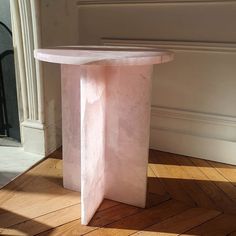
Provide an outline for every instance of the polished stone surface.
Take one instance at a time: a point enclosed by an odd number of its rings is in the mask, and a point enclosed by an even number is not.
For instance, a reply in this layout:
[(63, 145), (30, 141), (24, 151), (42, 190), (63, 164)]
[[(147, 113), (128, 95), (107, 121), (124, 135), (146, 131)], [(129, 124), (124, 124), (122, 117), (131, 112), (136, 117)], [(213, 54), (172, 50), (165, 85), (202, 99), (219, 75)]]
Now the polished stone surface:
[(138, 47), (125, 47), (93, 46), (95, 47), (87, 46), (77, 46), (75, 47), (61, 47), (50, 49), (39, 49), (35, 50), (35, 56), (38, 60), (54, 63), (64, 64), (85, 65), (104, 65), (108, 66), (123, 65), (149, 65), (158, 64), (162, 63), (167, 62), (173, 59), (173, 52), (158, 50), (154, 48)]
[(173, 59), (173, 53), (147, 48), (101, 47), (72, 47), (62, 48), (54, 49), (40, 49), (35, 51), (35, 57), (40, 60), (62, 64), (62, 109), (63, 131), (63, 169), (64, 187), (81, 192), (82, 208), (82, 224), (88, 224), (104, 197), (110, 199), (145, 208), (146, 195), (148, 152), (149, 142), (151, 79), (153, 65), (167, 62)]

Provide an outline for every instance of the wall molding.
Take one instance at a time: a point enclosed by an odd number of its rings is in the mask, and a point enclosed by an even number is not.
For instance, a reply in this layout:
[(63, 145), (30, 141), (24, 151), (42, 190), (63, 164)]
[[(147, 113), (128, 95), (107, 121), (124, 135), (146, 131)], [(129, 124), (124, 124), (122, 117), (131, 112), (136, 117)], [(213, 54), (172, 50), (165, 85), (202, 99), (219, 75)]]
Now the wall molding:
[[(199, 157), (204, 159), (228, 163), (231, 164), (236, 164), (235, 154), (236, 156), (236, 137), (234, 134), (236, 131), (236, 117), (226, 116), (218, 114), (209, 114), (192, 111), (187, 111), (178, 109), (162, 107), (157, 107), (153, 106), (151, 115), (150, 148), (157, 149), (163, 151), (175, 153), (188, 156)], [(202, 132), (198, 133), (199, 127), (205, 131), (204, 134)], [(225, 136), (225, 131), (232, 133)]]
[(210, 114), (193, 111), (189, 111), (172, 108), (152, 106), (151, 113), (151, 130), (164, 130), (169, 132), (178, 133), (206, 138), (225, 141), (236, 142), (236, 117), (228, 116), (217, 114)]
[(77, 6), (90, 5), (94, 5), (121, 4), (148, 4), (152, 3), (159, 4), (186, 4), (186, 3), (190, 4), (209, 3), (227, 3), (235, 2), (235, 0), (78, 0), (77, 2)]
[(13, 24), (13, 37), (17, 60), (17, 68), (20, 72), (20, 79), (21, 87), (23, 88), (22, 93), (24, 112), (24, 119), (35, 120), (42, 121), (42, 113), (39, 109), (42, 105), (42, 100), (40, 96), (42, 94), (41, 87), (42, 89), (41, 82), (42, 84), (41, 75), (41, 69), (38, 64), (34, 59), (33, 50), (39, 47), (40, 43), (40, 37), (38, 27), (38, 21), (37, 23), (39, 9), (36, 0), (32, 1), (11, 1), (12, 16)]
[(234, 142), (205, 137), (201, 137), (189, 134), (179, 133), (167, 130), (156, 129), (152, 129), (150, 133), (150, 141), (151, 139), (150, 148), (155, 149), (166, 152), (174, 153), (182, 155), (200, 158), (208, 160), (216, 161), (229, 164), (236, 164), (236, 142)]
[(234, 127), (236, 128), (236, 117), (232, 116), (227, 116), (219, 114), (213, 114), (200, 112), (194, 111), (190, 111), (172, 108), (155, 106), (152, 106), (151, 112), (152, 116), (159, 116), (176, 119), (188, 120), (194, 122), (198, 122), (211, 124), (223, 126), (227, 126)]
[(195, 52), (193, 51), (202, 52), (217, 52), (221, 53), (223, 52), (232, 53), (236, 53), (236, 42), (234, 43), (220, 42), (204, 42), (196, 41), (192, 42), (188, 41), (163, 40), (148, 40), (126, 39), (105, 38), (101, 38), (101, 43), (108, 46), (122, 46), (143, 47), (152, 47), (166, 49), (176, 51), (188, 51)]
[(10, 2), (13, 34), (13, 40), (15, 59), (17, 89), (19, 104), (21, 131), (21, 139), (24, 149), (28, 152), (36, 153), (45, 156), (44, 111), (44, 106), (43, 84), (41, 64), (34, 59), (34, 55), (33, 53), (34, 49), (40, 47), (41, 43), (41, 39), (39, 23), (39, 9), (38, 0), (26, 1), (19, 1), (11, 0)]

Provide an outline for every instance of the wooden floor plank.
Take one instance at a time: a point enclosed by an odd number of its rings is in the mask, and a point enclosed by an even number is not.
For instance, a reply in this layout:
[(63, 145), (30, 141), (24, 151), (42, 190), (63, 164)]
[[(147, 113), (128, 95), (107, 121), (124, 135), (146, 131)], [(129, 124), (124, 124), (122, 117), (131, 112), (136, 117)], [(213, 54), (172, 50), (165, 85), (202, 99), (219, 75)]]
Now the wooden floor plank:
[[(179, 174), (179, 169), (174, 165), (171, 166), (165, 162), (168, 160), (163, 156), (159, 156), (156, 158), (152, 158), (152, 156), (151, 157), (151, 162), (150, 166), (154, 173), (165, 186), (166, 189), (171, 196), (173, 198), (177, 200), (185, 202), (194, 207), (195, 203), (191, 197), (187, 194), (185, 189), (182, 185), (182, 182), (178, 181), (178, 177), (176, 177), (182, 174), (180, 172)], [(155, 156), (155, 152), (151, 151), (150, 154)], [(163, 162), (161, 165), (158, 160), (162, 160)]]
[(235, 186), (236, 186), (236, 166), (230, 165), (225, 164), (221, 163), (208, 161), (209, 164), (215, 168), (230, 182)]
[(122, 203), (117, 202), (112, 200), (104, 199), (101, 205), (99, 206), (98, 211), (101, 211), (107, 209), (111, 207), (117, 206), (118, 205)]
[[(215, 209), (215, 205), (209, 196), (200, 188), (199, 187), (196, 180), (191, 177), (191, 176), (183, 167), (185, 163), (180, 161), (184, 159), (183, 158), (179, 158), (179, 156), (172, 154), (171, 155), (163, 156), (163, 155), (158, 159), (162, 159), (165, 158), (165, 163), (169, 166), (173, 165), (175, 167), (173, 171), (169, 172), (170, 178), (169, 182), (174, 177), (178, 183), (192, 199), (198, 207), (204, 207), (208, 208)], [(164, 164), (164, 160), (160, 160), (163, 162)]]
[(202, 208), (191, 208), (179, 214), (169, 218), (168, 219), (161, 222), (153, 225), (149, 227), (142, 231), (140, 231), (133, 235), (134, 236), (140, 235), (141, 236), (146, 236), (169, 235), (176, 236), (189, 230), (217, 216), (221, 214), (220, 212), (214, 210), (210, 210)]
[[(62, 161), (60, 160), (50, 158), (40, 163), (32, 169), (20, 176), (3, 188), (1, 189), (0, 194), (0, 205), (4, 204), (17, 194), (22, 192), (22, 190), (32, 193), (37, 193), (47, 194), (61, 195), (59, 194), (69, 192), (64, 189), (60, 189), (60, 192), (54, 190), (53, 188), (50, 192), (51, 188), (47, 189), (42, 184), (44, 180), (49, 182), (51, 182), (46, 184), (50, 184), (52, 185), (48, 187), (52, 187), (59, 184), (62, 185), (62, 168), (61, 170)], [(39, 182), (41, 185), (38, 186)], [(34, 187), (37, 186), (37, 188)], [(39, 187), (42, 186), (42, 188)]]
[[(186, 189), (187, 189), (189, 194), (195, 202), (196, 204), (196, 206), (205, 208), (216, 209), (216, 206), (212, 200), (199, 186), (196, 179), (194, 178), (192, 178), (192, 174), (191, 174), (185, 169), (189, 167), (187, 166), (189, 165), (185, 166), (186, 163), (183, 158), (179, 158), (179, 156), (177, 155), (172, 155), (171, 158), (172, 158), (176, 161), (176, 165), (180, 168), (182, 172), (182, 176), (184, 179), (186, 185)], [(195, 171), (198, 171), (194, 168), (196, 167), (191, 168)]]
[(190, 157), (187, 157), (181, 156), (181, 161), (182, 165), (184, 162), (185, 166), (185, 170), (198, 185), (208, 196), (213, 202), (216, 207), (216, 209), (221, 211), (223, 212), (236, 213), (236, 206), (232, 200), (228, 198), (226, 194), (211, 181), (208, 178), (200, 169), (198, 166), (197, 166), (192, 162)]
[(142, 212), (145, 210), (144, 209), (131, 206), (124, 204), (120, 204), (116, 206), (108, 209), (104, 211), (97, 212), (90, 223), (89, 226), (82, 226), (80, 220), (75, 221), (56, 228), (58, 229), (50, 230), (41, 234), (39, 234), (40, 236), (47, 235), (81, 235), (95, 230), (106, 225), (110, 224), (115, 221), (117, 221), (126, 217), (130, 215), (134, 215), (137, 213)]
[[(69, 193), (60, 196), (48, 198), (47, 197), (43, 198), (38, 198), (31, 195), (29, 197), (26, 193), (25, 199), (22, 195), (19, 199), (16, 197), (10, 202), (0, 210), (0, 227), (8, 227), (22, 222), (26, 219), (30, 219), (38, 217), (60, 209), (62, 208), (71, 206), (79, 203), (78, 199), (79, 197), (77, 193)], [(15, 201), (18, 204), (14, 204)], [(25, 217), (19, 217), (19, 215)], [(14, 213), (17, 212), (17, 214)], [(35, 203), (36, 200), (36, 205)]]
[(80, 193), (64, 189), (62, 185), (62, 170), (61, 149), (44, 161), (0, 190), (0, 235), (91, 235), (113, 235), (163, 235), (176, 235), (180, 234), (187, 235), (236, 235), (236, 204), (234, 200), (235, 196), (236, 166), (227, 165), (158, 151), (151, 151), (150, 162), (148, 170), (148, 180), (147, 209), (142, 209), (106, 199), (96, 213), (89, 226), (82, 226), (80, 222)]
[(52, 230), (46, 231), (42, 233), (36, 235), (39, 236), (74, 236), (78, 236), (85, 235), (90, 232), (97, 229), (97, 227), (96, 227), (81, 225), (80, 220), (81, 219), (74, 221), (73, 221), (58, 227)]
[(98, 228), (106, 225), (123, 218), (137, 213), (141, 211), (143, 211), (143, 209), (125, 204), (119, 204), (114, 206), (107, 209), (101, 210), (97, 212), (89, 224), (89, 226), (82, 226), (80, 220), (77, 220), (69, 223), (57, 228), (56, 230), (49, 230), (45, 232), (38, 235), (82, 235), (82, 234), (90, 232)]
[(215, 183), (231, 200), (236, 201), (236, 187), (230, 182), (221, 174), (207, 162), (207, 161), (195, 158), (191, 158), (192, 162), (206, 175), (209, 180)]
[(169, 194), (166, 189), (164, 185), (160, 180), (155, 174), (150, 165), (148, 167), (148, 192), (160, 195), (168, 195), (169, 197)]
[(164, 201), (169, 200), (171, 197), (169, 193), (166, 190), (164, 185), (155, 174), (151, 168), (152, 167), (148, 166), (148, 172), (147, 191), (147, 196), (146, 207), (149, 208), (153, 206), (157, 205)]
[[(81, 208), (80, 204), (76, 204), (68, 207), (63, 208), (35, 218), (21, 222), (22, 223), (14, 224), (13, 226), (6, 228), (0, 228), (0, 235), (35, 235), (48, 230), (78, 219), (80, 219), (80, 214)], [(100, 212), (106, 209), (113, 209), (111, 208), (118, 205), (122, 205), (120, 203), (108, 200), (104, 200), (101, 206), (99, 207), (98, 212), (98, 217)]]
[(180, 235), (193, 235), (212, 236), (225, 236), (235, 230), (236, 230), (236, 215), (223, 214), (203, 224), (188, 231)]
[(114, 235), (125, 236), (133, 234), (141, 230), (158, 222), (160, 222), (170, 217), (188, 209), (188, 206), (178, 201), (174, 200), (170, 200), (166, 202), (152, 208), (144, 210), (143, 211), (138, 213), (122, 219), (118, 221), (108, 225), (106, 227), (100, 228), (85, 235), (89, 236), (103, 236)]
[(21, 223), (12, 226), (8, 228), (2, 229), (0, 227), (0, 234), (5, 235), (11, 235), (14, 231), (14, 235), (35, 235), (39, 233), (43, 232), (52, 228), (57, 227), (64, 224), (69, 222), (80, 218), (80, 204), (75, 205), (67, 207), (54, 212), (49, 213)]

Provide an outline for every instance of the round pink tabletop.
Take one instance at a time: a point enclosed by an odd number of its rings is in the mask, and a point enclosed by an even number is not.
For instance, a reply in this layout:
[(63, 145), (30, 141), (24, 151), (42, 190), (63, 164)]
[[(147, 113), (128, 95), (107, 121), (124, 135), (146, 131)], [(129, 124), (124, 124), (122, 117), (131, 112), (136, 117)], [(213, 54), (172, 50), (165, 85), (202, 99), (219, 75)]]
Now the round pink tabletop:
[(170, 61), (173, 59), (173, 53), (169, 51), (160, 50), (155, 48), (139, 47), (102, 46), (70, 46), (66, 47), (60, 47), (49, 49), (36, 49), (34, 52), (35, 58), (42, 61), (61, 64), (84, 65), (102, 65), (106, 66), (137, 65), (147, 65), (158, 64)]

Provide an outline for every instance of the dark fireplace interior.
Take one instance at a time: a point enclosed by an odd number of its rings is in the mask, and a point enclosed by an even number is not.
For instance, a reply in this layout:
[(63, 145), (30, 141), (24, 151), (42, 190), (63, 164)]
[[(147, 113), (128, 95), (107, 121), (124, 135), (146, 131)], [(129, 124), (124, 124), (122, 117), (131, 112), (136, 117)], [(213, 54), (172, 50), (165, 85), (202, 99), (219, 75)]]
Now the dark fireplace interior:
[(8, 138), (13, 139), (20, 142), (20, 134), (19, 119), (17, 98), (16, 79), (15, 75), (14, 56), (12, 36), (11, 30), (4, 22), (0, 22), (0, 82), (0, 138)]

